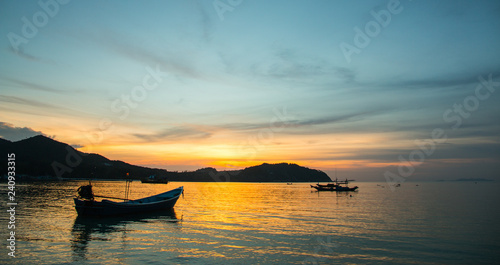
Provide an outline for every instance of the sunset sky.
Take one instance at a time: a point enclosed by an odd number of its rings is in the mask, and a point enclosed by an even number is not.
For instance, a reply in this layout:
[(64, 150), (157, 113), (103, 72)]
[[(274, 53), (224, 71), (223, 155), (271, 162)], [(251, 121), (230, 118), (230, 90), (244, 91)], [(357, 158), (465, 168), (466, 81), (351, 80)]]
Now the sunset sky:
[(339, 176), (364, 180), (385, 181), (384, 174), (389, 171), (400, 175), (405, 166), (415, 170), (403, 177), (409, 180), (472, 178), (500, 179), (500, 1), (287, 1), (222, 0), (194, 1), (43, 1), (0, 1), (0, 136), (14, 142), (40, 133), (77, 147), (80, 151), (98, 153), (110, 159), (141, 165), (182, 171), (211, 166), (218, 169), (241, 168), (266, 162), (288, 162), (323, 170), (333, 178), (336, 168)]

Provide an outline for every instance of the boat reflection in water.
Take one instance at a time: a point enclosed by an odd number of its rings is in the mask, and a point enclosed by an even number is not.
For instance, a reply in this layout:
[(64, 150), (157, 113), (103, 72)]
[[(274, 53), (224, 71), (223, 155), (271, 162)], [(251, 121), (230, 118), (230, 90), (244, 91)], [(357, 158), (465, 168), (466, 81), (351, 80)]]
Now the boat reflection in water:
[[(71, 247), (74, 261), (80, 261), (90, 259), (89, 254), (95, 251), (88, 249), (99, 248), (99, 242), (117, 241), (122, 243), (120, 245), (125, 245), (134, 239), (128, 238), (128, 234), (133, 233), (136, 229), (138, 225), (159, 226), (179, 226), (182, 220), (177, 218), (174, 208), (166, 211), (151, 212), (136, 214), (132, 216), (95, 217), (91, 216), (76, 216), (71, 233), (72, 237), (71, 242)], [(90, 246), (92, 242), (93, 247)]]

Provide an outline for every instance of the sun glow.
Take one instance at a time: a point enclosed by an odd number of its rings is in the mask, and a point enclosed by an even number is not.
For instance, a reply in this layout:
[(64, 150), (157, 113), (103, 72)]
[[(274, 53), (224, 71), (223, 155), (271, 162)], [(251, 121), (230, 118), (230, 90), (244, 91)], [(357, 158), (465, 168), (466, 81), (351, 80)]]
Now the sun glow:
[[(367, 167), (384, 167), (398, 165), (399, 161), (389, 162), (382, 162), (377, 159), (355, 159), (365, 154), (376, 154), (378, 149), (386, 145), (388, 135), (372, 134), (344, 134), (333, 137), (326, 135), (320, 135), (313, 141), (305, 139), (307, 137), (282, 134), (277, 136), (271, 141), (251, 144), (247, 141), (241, 141), (240, 135), (221, 139), (217, 137), (194, 143), (182, 142), (138, 143), (131, 139), (117, 139), (98, 145), (89, 145), (78, 149), (81, 151), (91, 153), (99, 153), (113, 160), (120, 160), (133, 164), (163, 168), (180, 171), (206, 167), (213, 167), (219, 170), (226, 170), (239, 169), (264, 163), (294, 163), (311, 168), (326, 169), (340, 168), (349, 169)], [(399, 148), (408, 144), (403, 141), (393, 141), (393, 148)]]

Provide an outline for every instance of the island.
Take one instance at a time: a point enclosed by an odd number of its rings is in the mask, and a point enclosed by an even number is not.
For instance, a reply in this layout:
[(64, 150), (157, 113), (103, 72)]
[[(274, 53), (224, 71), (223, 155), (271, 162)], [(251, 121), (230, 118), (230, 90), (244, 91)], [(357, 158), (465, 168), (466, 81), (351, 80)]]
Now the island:
[[(263, 164), (249, 167), (239, 170), (218, 171), (214, 168), (208, 167), (192, 171), (177, 172), (164, 169), (154, 168), (132, 165), (122, 161), (111, 160), (101, 155), (81, 152), (69, 145), (41, 135), (14, 142), (0, 138), (0, 154), (7, 158), (7, 154), (14, 153), (16, 157), (16, 174), (18, 180), (49, 180), (82, 179), (145, 179), (152, 175), (172, 181), (221, 182), (327, 182), (331, 181), (330, 177), (322, 171), (301, 166), (291, 163)], [(7, 163), (0, 163), (0, 175), (6, 177)]]

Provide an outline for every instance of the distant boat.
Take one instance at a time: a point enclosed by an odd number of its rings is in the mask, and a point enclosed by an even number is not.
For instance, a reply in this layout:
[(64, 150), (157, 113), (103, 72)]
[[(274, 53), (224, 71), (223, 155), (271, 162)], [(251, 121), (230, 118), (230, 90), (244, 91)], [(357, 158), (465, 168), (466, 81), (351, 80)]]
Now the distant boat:
[(183, 186), (163, 193), (139, 199), (133, 200), (121, 199), (124, 200), (123, 202), (116, 202), (104, 199), (101, 201), (96, 201), (95, 197), (118, 199), (118, 198), (94, 195), (92, 191), (92, 186), (90, 185), (82, 186), (78, 189), (79, 197), (74, 198), (75, 208), (79, 216), (102, 216), (123, 215), (127, 215), (145, 212), (150, 212), (155, 211), (172, 209), (180, 196), (183, 192)]
[(355, 180), (351, 180), (339, 181), (336, 179), (334, 183), (322, 184), (316, 184), (315, 186), (311, 185), (310, 184), (311, 188), (315, 188), (318, 191), (356, 191), (358, 188), (358, 186), (352, 187), (353, 188), (348, 187), (348, 185), (349, 181), (353, 181)]
[(153, 183), (168, 184), (168, 180), (164, 178), (158, 178), (154, 175), (150, 175), (147, 179), (141, 179), (141, 183)]

